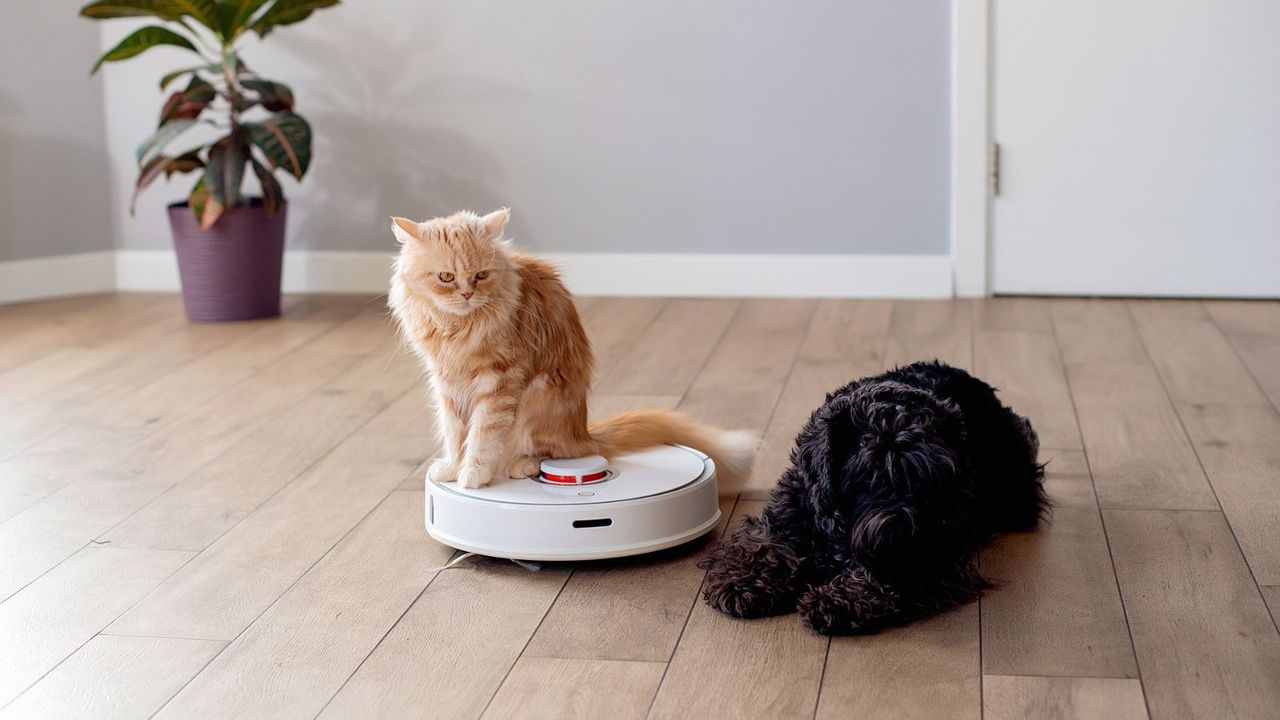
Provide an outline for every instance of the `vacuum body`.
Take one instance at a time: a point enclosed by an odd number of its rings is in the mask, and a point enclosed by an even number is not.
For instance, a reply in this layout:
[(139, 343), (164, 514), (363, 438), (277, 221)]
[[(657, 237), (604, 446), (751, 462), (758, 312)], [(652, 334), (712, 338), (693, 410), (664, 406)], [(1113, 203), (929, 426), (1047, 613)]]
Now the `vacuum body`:
[(455, 483), (439, 483), (427, 475), (425, 521), (427, 532), (439, 542), (464, 551), (513, 560), (570, 561), (612, 558), (647, 553), (682, 544), (710, 532), (720, 521), (715, 464), (706, 454), (685, 446), (667, 445), (618, 456), (608, 463), (599, 457), (545, 461), (539, 477), (501, 480), (479, 489), (462, 489)]

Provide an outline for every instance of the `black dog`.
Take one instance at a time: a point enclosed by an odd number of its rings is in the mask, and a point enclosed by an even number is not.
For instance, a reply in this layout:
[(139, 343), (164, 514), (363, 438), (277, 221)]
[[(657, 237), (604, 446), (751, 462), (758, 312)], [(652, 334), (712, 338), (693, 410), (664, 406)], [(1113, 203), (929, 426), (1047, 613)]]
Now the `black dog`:
[(787, 468), (761, 518), (749, 517), (701, 565), (709, 570), (704, 591), (706, 603), (735, 617), (758, 617), (798, 611), (813, 630), (826, 634), (866, 633), (911, 621), (976, 598), (988, 585), (974, 566), (975, 551), (997, 532), (1031, 530), (1049, 505), (1043, 490), (1043, 467), (1037, 463), (1038, 439), (1029, 422), (999, 402), (992, 387), (961, 370), (936, 362), (913, 364), (875, 377), (858, 380), (830, 394), (798, 436)]

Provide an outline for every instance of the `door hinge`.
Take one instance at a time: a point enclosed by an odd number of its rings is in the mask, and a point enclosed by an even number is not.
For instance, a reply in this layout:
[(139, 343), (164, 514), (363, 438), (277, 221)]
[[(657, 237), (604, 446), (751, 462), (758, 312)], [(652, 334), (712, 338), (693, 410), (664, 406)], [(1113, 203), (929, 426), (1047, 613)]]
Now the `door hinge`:
[(992, 196), (999, 196), (1001, 192), (1001, 144), (992, 142), (990, 146), (989, 155), (989, 179), (990, 189)]

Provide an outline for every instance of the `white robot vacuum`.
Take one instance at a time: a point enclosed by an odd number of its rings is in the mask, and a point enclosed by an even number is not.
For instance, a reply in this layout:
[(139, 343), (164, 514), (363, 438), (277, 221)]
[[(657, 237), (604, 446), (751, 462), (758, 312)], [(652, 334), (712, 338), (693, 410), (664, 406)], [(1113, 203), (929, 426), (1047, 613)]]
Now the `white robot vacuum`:
[(602, 456), (544, 461), (538, 477), (503, 480), (479, 489), (465, 489), (426, 478), (425, 528), (434, 539), (453, 548), (482, 555), (521, 561), (574, 561), (620, 557), (656, 551), (687, 542), (712, 531), (720, 519), (714, 462), (705, 454), (686, 446), (666, 445), (615, 457), (610, 465)]

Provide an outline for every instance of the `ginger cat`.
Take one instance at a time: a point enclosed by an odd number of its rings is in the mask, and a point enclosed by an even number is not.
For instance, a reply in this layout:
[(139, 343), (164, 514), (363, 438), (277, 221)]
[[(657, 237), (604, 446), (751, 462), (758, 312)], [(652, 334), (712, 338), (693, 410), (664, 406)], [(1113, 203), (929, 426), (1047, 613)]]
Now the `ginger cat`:
[(552, 264), (512, 249), (502, 236), (510, 211), (502, 209), (481, 217), (466, 211), (420, 223), (392, 217), (392, 230), (400, 245), (388, 302), (404, 337), (422, 361), (434, 395), (443, 454), (430, 468), (431, 476), (442, 482), (457, 481), (463, 488), (479, 488), (498, 478), (536, 476), (545, 457), (569, 458), (595, 454), (607, 456), (665, 443), (682, 443), (701, 450), (714, 458), (723, 487), (733, 487), (748, 474), (756, 446), (755, 438), (744, 432), (725, 432), (698, 424), (675, 412), (651, 410), (629, 412), (588, 425), (587, 400), (592, 380), (593, 354), (571, 296)]

